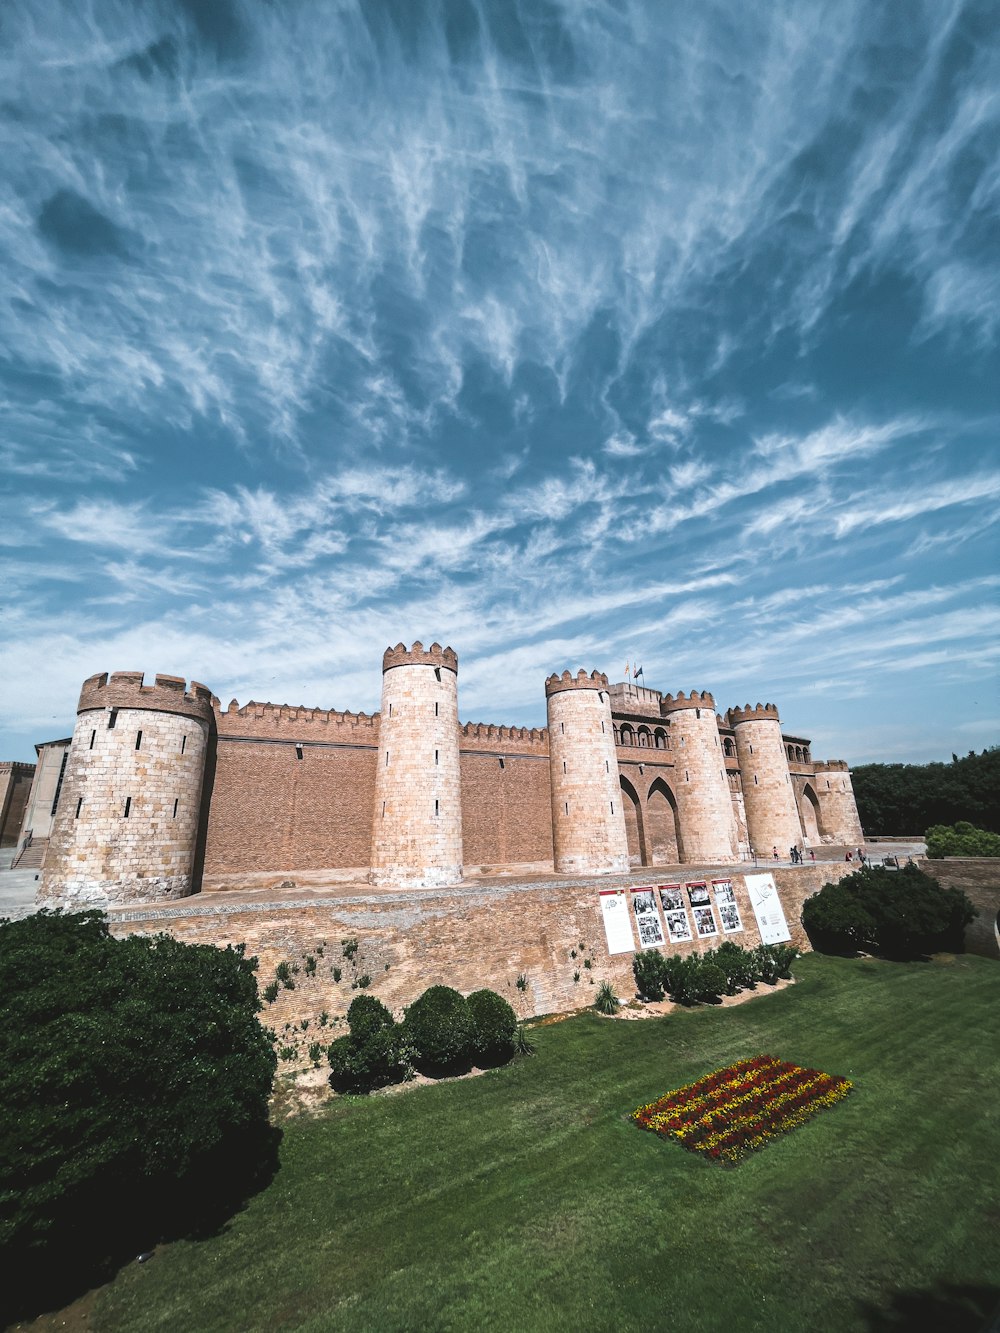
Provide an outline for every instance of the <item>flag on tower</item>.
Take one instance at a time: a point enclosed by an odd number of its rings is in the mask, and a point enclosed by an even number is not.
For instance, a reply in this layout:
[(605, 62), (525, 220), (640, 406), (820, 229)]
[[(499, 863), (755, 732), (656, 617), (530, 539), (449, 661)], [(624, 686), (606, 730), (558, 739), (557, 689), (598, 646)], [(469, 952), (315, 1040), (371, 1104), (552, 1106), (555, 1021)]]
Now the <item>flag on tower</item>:
[(634, 679), (638, 679), (639, 676), (643, 675), (643, 669), (641, 665), (634, 670), (633, 677)]
[(625, 674), (626, 678), (628, 678), (630, 674), (631, 669), (628, 661), (626, 661)]

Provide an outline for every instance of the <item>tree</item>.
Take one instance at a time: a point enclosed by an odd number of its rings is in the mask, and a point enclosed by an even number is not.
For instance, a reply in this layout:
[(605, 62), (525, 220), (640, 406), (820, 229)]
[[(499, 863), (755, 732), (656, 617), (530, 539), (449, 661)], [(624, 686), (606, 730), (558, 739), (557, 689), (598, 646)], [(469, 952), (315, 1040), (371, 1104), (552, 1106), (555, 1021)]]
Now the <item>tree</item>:
[(951, 764), (933, 763), (922, 765), (884, 764), (859, 765), (852, 770), (852, 780), (862, 826), (871, 834), (911, 834), (934, 825), (970, 821), (980, 828), (1000, 834), (1000, 747), (993, 747), (961, 758), (953, 754)]
[(860, 948), (898, 959), (916, 958), (942, 949), (962, 950), (964, 930), (977, 913), (964, 893), (956, 889), (943, 889), (937, 881), (912, 865), (900, 871), (891, 871), (881, 867), (865, 867), (836, 883), (829, 883), (803, 904), (802, 922), (815, 948), (827, 952), (853, 952)]
[(968, 821), (960, 821), (953, 826), (935, 825), (926, 830), (925, 837), (929, 857), (934, 859), (948, 857), (974, 857), (995, 858), (1000, 857), (1000, 835), (975, 827)]
[(168, 1233), (179, 1233), (232, 1206), (273, 1162), (274, 1138), (268, 1123), (268, 1101), (276, 1062), (271, 1035), (257, 1021), (256, 961), (237, 949), (183, 944), (167, 936), (112, 938), (100, 912), (68, 914), (42, 912), (18, 922), (0, 922), (0, 1242), (18, 1282), (6, 1294), (28, 1305), (43, 1273), (47, 1296), (54, 1296), (56, 1274), (72, 1286)]

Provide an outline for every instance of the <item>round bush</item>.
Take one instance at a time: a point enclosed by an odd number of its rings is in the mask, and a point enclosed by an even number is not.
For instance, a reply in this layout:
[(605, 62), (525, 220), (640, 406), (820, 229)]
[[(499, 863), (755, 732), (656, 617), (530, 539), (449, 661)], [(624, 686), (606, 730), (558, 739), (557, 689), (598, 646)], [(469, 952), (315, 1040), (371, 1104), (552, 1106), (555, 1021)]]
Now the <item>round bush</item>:
[(450, 987), (434, 986), (425, 991), (406, 1011), (404, 1026), (413, 1049), (416, 1068), (433, 1073), (453, 1072), (461, 1068), (468, 1068), (476, 1050), (477, 1030), (468, 1002), (460, 993)]
[(649, 1001), (658, 1001), (664, 999), (665, 970), (666, 962), (656, 950), (650, 949), (637, 954), (633, 957), (633, 972), (640, 997)]
[(376, 1088), (403, 1081), (412, 1076), (407, 1043), (401, 1025), (391, 1024), (387, 1027), (374, 1027), (359, 1035), (351, 1034), (335, 1040), (329, 1047), (328, 1057), (331, 1070), (330, 1083), (337, 1092), (366, 1093)]
[(857, 950), (869, 948), (875, 936), (875, 921), (860, 900), (843, 882), (826, 884), (818, 893), (807, 899), (803, 905), (801, 921), (814, 947), (821, 952), (854, 954)]
[(347, 1012), (347, 1019), (351, 1034), (357, 1037), (394, 1027), (394, 1019), (388, 1008), (374, 996), (363, 994), (353, 1000)]
[(714, 963), (701, 960), (697, 972), (697, 983), (696, 998), (704, 1002), (718, 1001), (727, 988), (727, 977), (723, 969)]
[(490, 1061), (509, 1058), (513, 1053), (517, 1029), (517, 1017), (511, 1005), (497, 993), (489, 989), (481, 989), (470, 994), (466, 1000), (476, 1029), (476, 1053), (478, 1058)]

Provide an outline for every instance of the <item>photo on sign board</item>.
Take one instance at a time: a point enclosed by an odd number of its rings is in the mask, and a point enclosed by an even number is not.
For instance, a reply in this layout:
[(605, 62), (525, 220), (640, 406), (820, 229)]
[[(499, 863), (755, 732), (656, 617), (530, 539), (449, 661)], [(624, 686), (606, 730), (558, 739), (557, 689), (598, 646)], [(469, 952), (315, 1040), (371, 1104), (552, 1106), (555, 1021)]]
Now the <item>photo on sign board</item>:
[(716, 904), (728, 903), (735, 904), (735, 894), (731, 880), (726, 879), (712, 881)]
[(678, 910), (668, 910), (665, 914), (666, 925), (670, 940), (675, 943), (692, 940), (692, 935), (686, 910), (682, 908)]
[(678, 884), (659, 885), (660, 898), (664, 912), (671, 911), (683, 910), (685, 906), (682, 887)]
[(724, 933), (738, 932), (744, 930), (737, 905), (725, 903), (719, 905), (719, 914)]
[(656, 907), (654, 890), (651, 886), (632, 890), (632, 903), (642, 949), (658, 947), (665, 942), (658, 911)]
[(687, 885), (688, 896), (692, 907), (708, 906), (710, 902), (708, 887), (706, 882), (689, 882)]
[(696, 927), (699, 937), (705, 937), (714, 935), (718, 933), (713, 913), (710, 906), (704, 907), (694, 907), (693, 912)]

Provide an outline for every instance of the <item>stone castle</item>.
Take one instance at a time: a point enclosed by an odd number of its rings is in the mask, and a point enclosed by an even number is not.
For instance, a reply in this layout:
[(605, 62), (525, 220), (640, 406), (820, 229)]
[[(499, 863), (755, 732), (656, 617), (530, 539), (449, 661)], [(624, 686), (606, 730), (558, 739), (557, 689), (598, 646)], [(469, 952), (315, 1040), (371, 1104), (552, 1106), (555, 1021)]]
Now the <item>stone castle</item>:
[(725, 865), (824, 841), (854, 845), (863, 841), (848, 768), (842, 761), (815, 762), (806, 738), (784, 734), (774, 704), (736, 706), (719, 716), (711, 693), (667, 694), (627, 683), (613, 684), (600, 672), (553, 675), (546, 680), (547, 728), (533, 729), (459, 722), (456, 655), (452, 649), (418, 643), (385, 650), (381, 710), (373, 715), (234, 701), (225, 710), (207, 687), (162, 674), (149, 686), (137, 672), (98, 673), (83, 683), (72, 739), (40, 748), (37, 783), (46, 772), (53, 793), (50, 834), (38, 902), (74, 908), (176, 899), (229, 880), (317, 871), (364, 879), (389, 890), (456, 885), (468, 871), (593, 876), (660, 864)]

